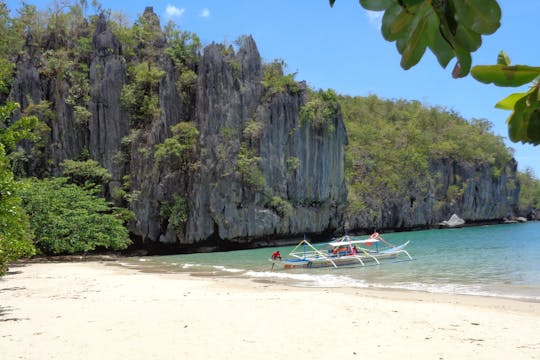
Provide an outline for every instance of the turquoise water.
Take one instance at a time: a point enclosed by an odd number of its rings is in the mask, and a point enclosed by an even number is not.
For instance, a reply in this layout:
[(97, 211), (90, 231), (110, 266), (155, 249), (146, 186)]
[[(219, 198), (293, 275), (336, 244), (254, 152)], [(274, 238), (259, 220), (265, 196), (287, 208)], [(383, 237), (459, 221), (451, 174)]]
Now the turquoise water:
[(290, 252), (293, 246), (226, 252), (153, 257), (135, 259), (140, 265), (148, 268), (157, 266), (162, 271), (180, 271), (202, 276), (232, 276), (282, 282), (297, 286), (326, 287), (377, 287), (416, 290), (441, 293), (478, 295), (540, 300), (540, 221), (521, 224), (499, 225), (437, 230), (431, 230), (383, 234), (385, 239), (395, 244), (400, 244), (408, 240), (411, 242), (407, 248), (414, 260), (385, 260), (379, 265), (361, 267), (279, 270), (271, 271), (271, 263), (268, 259), (273, 251), (278, 250), (284, 255)]

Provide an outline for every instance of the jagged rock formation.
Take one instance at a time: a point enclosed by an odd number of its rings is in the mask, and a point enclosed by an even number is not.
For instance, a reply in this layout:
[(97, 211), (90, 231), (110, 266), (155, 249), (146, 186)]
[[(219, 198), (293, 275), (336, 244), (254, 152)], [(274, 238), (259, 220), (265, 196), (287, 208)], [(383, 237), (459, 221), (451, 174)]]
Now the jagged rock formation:
[[(329, 126), (323, 127), (300, 119), (300, 112), (306, 101), (307, 87), (301, 82), (293, 89), (271, 90), (263, 84), (264, 67), (256, 45), (251, 37), (244, 37), (237, 50), (216, 43), (206, 46), (197, 64), (180, 68), (166, 51), (167, 44), (157, 17), (150, 7), (142, 14), (147, 33), (155, 33), (154, 40), (127, 50), (112, 31), (104, 14), (98, 17), (92, 39), (91, 55), (70, 66), (74, 69), (87, 68), (87, 79), (71, 78), (44, 68), (36, 58), (61, 46), (50, 38), (37, 46), (29, 38), (24, 54), (19, 57), (10, 97), (25, 109), (30, 103), (49, 102), (53, 116), (39, 114), (52, 130), (45, 151), (26, 167), (29, 175), (61, 174), (62, 160), (79, 158), (85, 150), (113, 175), (107, 194), (124, 191), (130, 196), (114, 199), (134, 212), (135, 218), (130, 225), (130, 231), (143, 245), (164, 244), (174, 250), (210, 245), (223, 247), (252, 246), (262, 239), (293, 237), (306, 233), (327, 235), (342, 230), (347, 221), (349, 229), (406, 228), (436, 224), (456, 212), (468, 221), (480, 221), (506, 217), (516, 203), (520, 186), (508, 186), (515, 181), (516, 163), (510, 164), (500, 176), (494, 177), (489, 166), (463, 164), (449, 161), (432, 162), (430, 171), (439, 175), (423, 190), (412, 190), (407, 198), (388, 196), (380, 214), (366, 214), (346, 217), (347, 195), (344, 162), (347, 133), (339, 110), (328, 119)], [(159, 113), (141, 121), (122, 102), (123, 91), (130, 82), (130, 67), (145, 62), (163, 73), (149, 93), (159, 103)], [(197, 141), (186, 156), (186, 144), (180, 144), (170, 156), (157, 155), (158, 149), (175, 136), (173, 128), (181, 123), (192, 124), (198, 132)], [(196, 85), (187, 93), (179, 88), (179, 80), (190, 71), (197, 75)], [(453, 201), (443, 201), (451, 185), (461, 190)], [(89, 112), (87, 121), (80, 121), (76, 110), (86, 106)], [(89, 87), (87, 104), (84, 96), (72, 90)]]
[[(300, 124), (298, 113), (303, 101), (303, 93), (280, 93), (263, 100), (265, 91), (261, 83), (263, 73), (261, 60), (253, 39), (247, 37), (236, 55), (224, 55), (224, 45), (211, 45), (206, 48), (201, 61), (197, 97), (197, 120), (202, 139), (200, 158), (201, 165), (192, 187), (190, 198), (193, 203), (193, 212), (188, 225), (188, 241), (198, 241), (212, 237), (229, 240), (237, 238), (255, 238), (263, 236), (288, 236), (309, 232), (322, 232), (339, 228), (346, 200), (343, 160), (346, 132), (340, 117), (333, 119), (335, 131), (319, 132), (308, 124)], [(248, 146), (260, 156), (260, 169), (265, 183), (259, 190), (245, 184), (237, 168), (238, 157), (242, 146)], [(249, 142), (244, 132), (250, 121), (261, 124), (260, 134)], [(270, 204), (273, 197), (281, 198), (291, 210), (286, 213), (275, 212)], [(287, 165), (289, 159), (299, 159), (299, 167), (291, 170)], [(239, 64), (236, 73), (232, 64)]]
[(130, 132), (128, 115), (119, 104), (122, 89), (126, 81), (126, 66), (121, 54), (121, 45), (107, 26), (105, 16), (101, 14), (96, 23), (96, 28), (93, 38), (94, 53), (90, 65), (89, 75), (91, 91), (90, 96), (89, 109), (92, 115), (89, 120), (88, 127), (89, 143), (88, 147), (93, 158), (110, 171), (118, 178), (122, 173), (122, 169), (117, 167), (113, 163), (113, 157), (120, 149), (121, 139)]

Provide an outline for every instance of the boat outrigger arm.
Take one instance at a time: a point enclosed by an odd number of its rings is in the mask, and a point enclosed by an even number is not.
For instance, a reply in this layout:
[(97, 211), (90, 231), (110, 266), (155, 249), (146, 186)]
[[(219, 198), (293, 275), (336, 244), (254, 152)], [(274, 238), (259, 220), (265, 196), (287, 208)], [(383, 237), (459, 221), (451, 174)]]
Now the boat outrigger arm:
[(307, 246), (316, 253), (323, 258), (327, 260), (332, 264), (334, 268), (338, 268), (338, 267), (333, 260), (328, 257), (322, 252), (318, 249), (313, 246), (310, 242), (304, 239), (290, 252), (291, 255), (300, 259), (304, 259), (295, 253), (296, 250), (302, 245)]
[[(382, 238), (375, 238), (356, 240), (352, 240), (347, 236), (344, 238), (347, 240), (342, 240), (331, 242), (330, 241), (329, 245), (337, 247), (338, 246), (346, 246), (352, 249), (352, 246), (358, 244), (368, 244), (369, 247), (373, 243), (383, 242), (391, 248), (378, 252), (378, 254), (382, 254), (392, 252), (396, 254), (403, 253), (411, 260), (413, 259), (408, 252), (404, 249), (409, 243), (409, 241), (401, 245), (397, 246), (388, 242)], [(365, 255), (371, 258), (380, 266), (380, 263), (376, 256), (372, 255), (367, 249), (360, 247), (355, 250), (359, 251), (358, 255), (353, 255), (350, 257), (356, 258), (364, 267), (364, 263), (362, 260), (360, 255)]]

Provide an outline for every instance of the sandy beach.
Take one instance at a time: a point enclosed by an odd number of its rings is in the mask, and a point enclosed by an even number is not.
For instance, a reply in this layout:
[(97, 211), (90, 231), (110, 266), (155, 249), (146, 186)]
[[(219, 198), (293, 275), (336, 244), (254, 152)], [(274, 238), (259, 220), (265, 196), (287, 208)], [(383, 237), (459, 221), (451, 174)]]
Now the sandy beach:
[(44, 263), (12, 266), (10, 274), (0, 279), (0, 358), (5, 359), (397, 359), (540, 359), (540, 303), (467, 296), (455, 296), (414, 292), (364, 289), (330, 288), (298, 288), (243, 279), (193, 277), (186, 274), (145, 273), (103, 262), (81, 263)]

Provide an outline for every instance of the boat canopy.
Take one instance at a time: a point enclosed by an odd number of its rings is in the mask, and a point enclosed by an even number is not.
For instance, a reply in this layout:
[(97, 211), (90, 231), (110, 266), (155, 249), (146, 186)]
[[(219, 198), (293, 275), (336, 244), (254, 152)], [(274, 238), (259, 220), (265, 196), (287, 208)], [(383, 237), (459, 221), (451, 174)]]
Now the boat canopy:
[(359, 244), (374, 243), (381, 241), (377, 239), (364, 239), (362, 240), (340, 240), (328, 243), (330, 246), (334, 246), (334, 247), (338, 246), (349, 245)]

